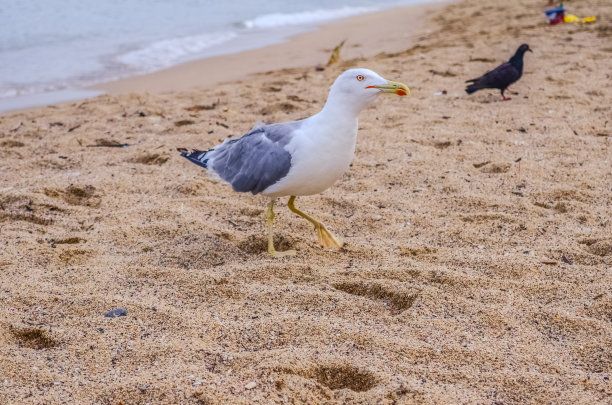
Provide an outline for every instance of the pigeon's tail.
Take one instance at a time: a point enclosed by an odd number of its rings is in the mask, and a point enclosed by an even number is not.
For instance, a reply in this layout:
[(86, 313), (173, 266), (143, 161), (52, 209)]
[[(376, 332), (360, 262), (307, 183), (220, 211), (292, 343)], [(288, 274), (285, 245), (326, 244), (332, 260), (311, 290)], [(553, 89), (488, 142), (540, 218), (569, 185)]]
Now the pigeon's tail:
[(184, 148), (179, 148), (177, 149), (181, 154), (181, 156), (196, 164), (205, 168), (207, 168), (208, 164), (208, 159), (206, 155), (214, 149), (211, 149), (207, 151), (193, 150), (188, 150)]
[(467, 94), (471, 94), (483, 88), (478, 82), (478, 79), (474, 79), (466, 81), (466, 83), (473, 83), (469, 85), (468, 85), (465, 90)]
[(480, 88), (475, 85), (469, 85), (471, 86), (467, 86), (465, 90), (467, 94), (471, 94), (477, 91), (478, 90), (480, 90)]

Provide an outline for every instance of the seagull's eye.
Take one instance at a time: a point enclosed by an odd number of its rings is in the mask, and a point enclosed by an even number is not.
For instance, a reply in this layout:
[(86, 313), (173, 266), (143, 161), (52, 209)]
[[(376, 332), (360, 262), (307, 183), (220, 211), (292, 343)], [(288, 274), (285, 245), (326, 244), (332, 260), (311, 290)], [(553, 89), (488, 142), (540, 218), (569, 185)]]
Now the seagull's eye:
[(362, 81), (365, 80), (365, 76), (360, 74), (356, 76), (356, 78), (358, 81)]

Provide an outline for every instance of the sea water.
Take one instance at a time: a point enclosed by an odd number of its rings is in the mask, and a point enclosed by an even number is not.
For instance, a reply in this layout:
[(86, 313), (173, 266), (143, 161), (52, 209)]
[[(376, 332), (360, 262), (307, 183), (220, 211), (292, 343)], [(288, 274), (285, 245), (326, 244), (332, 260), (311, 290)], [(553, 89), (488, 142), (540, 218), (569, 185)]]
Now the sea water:
[(78, 89), (100, 83), (162, 69), (191, 60), (250, 49), (281, 42), (291, 35), (313, 29), (320, 23), (392, 7), (434, 1), (430, 0), (294, 0), (228, 0), (224, 1), (204, 0), (0, 0), (0, 111), (16, 108), (83, 97), (93, 94)]

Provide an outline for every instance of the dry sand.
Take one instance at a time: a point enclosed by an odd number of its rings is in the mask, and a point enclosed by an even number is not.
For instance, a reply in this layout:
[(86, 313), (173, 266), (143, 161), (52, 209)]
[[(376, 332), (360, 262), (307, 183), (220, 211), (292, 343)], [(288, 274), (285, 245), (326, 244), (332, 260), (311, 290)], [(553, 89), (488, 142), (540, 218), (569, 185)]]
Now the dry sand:
[[(401, 52), (348, 61), (319, 73), (311, 66), (273, 71), (204, 90), (158, 94), (104, 95), (91, 100), (0, 116), (0, 404), (60, 403), (143, 404), (359, 403), (364, 404), (510, 404), (515, 403), (602, 404), (611, 402), (612, 352), (612, 87), (612, 3), (602, 0), (570, 1), (574, 15), (597, 15), (597, 24), (548, 26), (542, 20), (544, 1), (466, 0), (437, 12), (419, 41)], [(341, 181), (321, 195), (297, 199), (297, 205), (325, 222), (348, 243), (340, 253), (318, 248), (311, 225), (283, 208), (278, 208), (278, 245), (300, 251), (296, 257), (272, 261), (265, 252), (264, 198), (235, 194), (177, 155), (176, 147), (209, 147), (230, 136), (238, 137), (263, 117), (267, 121), (300, 119), (320, 110), (330, 84), (341, 71), (352, 66), (370, 67), (388, 78), (406, 82), (414, 90), (411, 98), (381, 97), (376, 107), (363, 111), (354, 165)], [(462, 83), (507, 59), (521, 42), (528, 42), (536, 52), (527, 55), (524, 79), (513, 86), (513, 101), (501, 102), (497, 91), (482, 91), (467, 97)], [(112, 308), (127, 308), (126, 317), (104, 318)], [(112, 141), (131, 145), (123, 148), (89, 146)]]

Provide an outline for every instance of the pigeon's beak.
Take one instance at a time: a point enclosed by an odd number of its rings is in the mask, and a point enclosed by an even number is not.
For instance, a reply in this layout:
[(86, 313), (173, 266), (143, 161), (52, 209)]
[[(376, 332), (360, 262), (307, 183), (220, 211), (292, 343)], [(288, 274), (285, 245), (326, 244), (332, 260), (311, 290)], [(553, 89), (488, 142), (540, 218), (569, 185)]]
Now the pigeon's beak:
[(379, 90), (384, 93), (389, 93), (396, 94), (400, 96), (405, 96), (410, 95), (410, 90), (405, 84), (398, 82), (391, 81), (387, 81), (387, 83), (383, 85), (368, 86), (365, 88), (375, 88)]
[(526, 50), (533, 53), (532, 49), (530, 48), (529, 48)]

